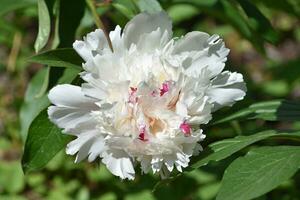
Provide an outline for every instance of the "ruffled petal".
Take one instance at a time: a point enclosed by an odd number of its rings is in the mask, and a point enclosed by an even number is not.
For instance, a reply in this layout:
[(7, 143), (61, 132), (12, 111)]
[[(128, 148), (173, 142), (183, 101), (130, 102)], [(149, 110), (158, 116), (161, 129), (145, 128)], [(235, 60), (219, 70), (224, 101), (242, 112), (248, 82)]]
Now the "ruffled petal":
[(122, 179), (126, 179), (133, 180), (135, 175), (135, 172), (131, 158), (125, 152), (121, 150), (117, 150), (111, 149), (105, 152), (104, 152), (102, 156), (103, 156), (102, 163), (106, 165), (107, 169), (113, 174), (120, 177)]
[(92, 131), (85, 132), (78, 135), (76, 139), (70, 142), (67, 146), (66, 153), (70, 155), (73, 155), (77, 153), (75, 161), (77, 163), (88, 157), (88, 161), (90, 162), (96, 159), (96, 157), (100, 156), (106, 148), (105, 143), (103, 138), (96, 130), (92, 130)]
[(93, 58), (93, 52), (100, 52), (104, 49), (109, 49), (109, 47), (103, 31), (101, 29), (97, 29), (93, 32), (89, 33), (83, 41), (77, 40), (73, 43), (73, 47), (78, 54), (86, 61), (87, 61)]
[(86, 97), (82, 92), (80, 87), (66, 84), (62, 85), (59, 85), (51, 89), (48, 96), (49, 100), (56, 106), (50, 106), (48, 109), (48, 114), (51, 121), (55, 123), (61, 128), (63, 128), (65, 132), (67, 132), (81, 124), (89, 121), (93, 120), (90, 114), (91, 111), (97, 109), (97, 106), (94, 99)]
[(225, 71), (219, 75), (212, 81), (212, 85), (206, 94), (210, 97), (209, 101), (213, 104), (213, 111), (220, 109), (222, 107), (227, 106), (231, 106), (235, 101), (242, 100), (244, 97), (246, 93), (246, 86), (242, 75), (238, 73), (234, 72), (232, 73), (228, 71)]
[[(162, 37), (165, 41), (169, 41), (172, 35), (172, 23), (170, 19), (166, 13), (164, 12), (156, 13), (156, 14), (142, 13), (137, 15), (127, 23), (124, 29), (124, 40), (125, 44), (128, 49), (130, 48), (132, 44), (144, 43), (146, 46), (149, 43), (153, 42), (156, 44), (161, 44), (156, 42), (159, 37), (159, 42)], [(147, 42), (145, 42), (145, 38), (144, 38), (146, 34), (150, 34), (151, 33), (152, 34), (147, 37), (152, 40), (150, 41), (146, 40)], [(166, 34), (165, 36), (163, 35)]]
[(210, 72), (207, 74), (208, 78), (212, 78), (220, 73), (224, 68), (227, 57), (229, 50), (225, 47), (224, 42), (220, 39), (218, 35), (214, 35), (210, 36), (206, 33), (194, 31), (187, 34), (183, 37), (177, 41), (176, 41), (172, 50), (172, 56), (170, 57), (176, 60), (177, 64), (172, 61), (170, 63), (183, 66), (187, 75), (194, 77), (198, 77), (202, 73), (204, 68)]

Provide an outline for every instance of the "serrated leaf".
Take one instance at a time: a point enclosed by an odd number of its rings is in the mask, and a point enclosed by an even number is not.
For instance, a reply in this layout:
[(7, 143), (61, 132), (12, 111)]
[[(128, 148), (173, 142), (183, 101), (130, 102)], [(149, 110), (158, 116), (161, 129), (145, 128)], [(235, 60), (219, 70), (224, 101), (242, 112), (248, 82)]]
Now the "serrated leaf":
[(45, 1), (43, 0), (38, 0), (38, 10), (39, 26), (38, 33), (34, 46), (36, 52), (38, 52), (47, 44), (50, 34), (50, 25), (51, 27), (50, 17), (47, 5)]
[(80, 56), (71, 48), (60, 48), (62, 49), (57, 49), (44, 52), (36, 55), (29, 58), (29, 61), (38, 63), (42, 64), (47, 65), (58, 67), (71, 67), (79, 69), (81, 68), (81, 63), (83, 62)]
[(239, 158), (232, 162), (225, 172), (223, 178), (221, 187), (216, 199), (219, 200), (249, 200), (260, 196), (270, 191), (280, 185), (282, 182), (287, 180), (297, 172), (300, 166), (300, 146), (276, 146), (274, 147), (262, 147), (251, 150), (246, 156)]
[(31, 125), (29, 129), (29, 134), (26, 141), (25, 146), (24, 153), (22, 159), (22, 163), (23, 171), (26, 172), (32, 171), (40, 169), (46, 165), (66, 144), (68, 140), (68, 136), (61, 133), (61, 130), (55, 125), (49, 121), (48, 117), (47, 110), (44, 110), (41, 114), (40, 113)]
[(247, 119), (261, 119), (271, 121), (299, 121), (300, 119), (300, 103), (295, 101), (279, 100), (274, 100), (272, 101), (268, 101), (254, 104), (249, 106), (248, 108), (244, 109), (217, 121), (213, 123), (213, 125), (230, 121), (234, 120)]
[(136, 2), (137, 6), (140, 10), (142, 12), (155, 13), (163, 10), (162, 9), (162, 8), (160, 4), (157, 0), (137, 0)]

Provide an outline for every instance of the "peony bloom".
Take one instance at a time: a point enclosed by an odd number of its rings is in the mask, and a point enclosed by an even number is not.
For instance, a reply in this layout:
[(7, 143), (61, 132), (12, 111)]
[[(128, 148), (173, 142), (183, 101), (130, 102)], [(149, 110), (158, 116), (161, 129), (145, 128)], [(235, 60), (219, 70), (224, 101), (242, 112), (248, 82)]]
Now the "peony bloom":
[(53, 105), (49, 107), (48, 112), (50, 120), (62, 129), (64, 133), (78, 137), (68, 144), (66, 152), (71, 155), (77, 154), (75, 162), (79, 162), (87, 157), (90, 162), (99, 157), (111, 173), (124, 179), (134, 179), (135, 173), (134, 165), (139, 164), (143, 173), (147, 173), (151, 170), (165, 178), (175, 168), (179, 171), (188, 166), (191, 156), (198, 154), (201, 149), (199, 142), (206, 138), (199, 126), (210, 121), (212, 112), (224, 106), (230, 106), (236, 101), (243, 99), (246, 90), (242, 75), (235, 72), (223, 71), (229, 50), (224, 46), (224, 42), (216, 35), (211, 36), (202, 32), (191, 32), (180, 38), (172, 38), (172, 24), (165, 12), (154, 14), (143, 13), (136, 16), (127, 24), (122, 32), (118, 25), (109, 35), (113, 46), (113, 53), (110, 49), (102, 30), (98, 29), (88, 34), (83, 41), (75, 41), (73, 47), (84, 60), (83, 69), (79, 76), (86, 82), (79, 86), (65, 84), (54, 87), (49, 93), (49, 98)]

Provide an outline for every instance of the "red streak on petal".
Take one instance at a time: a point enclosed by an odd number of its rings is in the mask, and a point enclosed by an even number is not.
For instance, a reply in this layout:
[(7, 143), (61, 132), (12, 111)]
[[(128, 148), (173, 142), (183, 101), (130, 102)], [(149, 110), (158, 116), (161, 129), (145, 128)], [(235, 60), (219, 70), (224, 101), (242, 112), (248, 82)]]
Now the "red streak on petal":
[(142, 126), (140, 130), (139, 139), (143, 141), (147, 141), (149, 140), (145, 138), (146, 131), (146, 127), (144, 126)]
[(160, 90), (160, 96), (162, 96), (167, 92), (168, 92), (170, 88), (169, 89), (170, 85), (170, 82), (167, 81), (162, 84), (162, 88)]
[(180, 126), (181, 131), (186, 135), (184, 136), (189, 136), (191, 133), (191, 128), (189, 124), (188, 123), (187, 124), (185, 120)]
[(136, 92), (137, 92), (137, 88), (131, 87), (130, 86), (130, 90), (131, 90), (129, 94), (129, 102), (134, 104), (135, 103), (138, 101), (138, 97), (135, 96)]

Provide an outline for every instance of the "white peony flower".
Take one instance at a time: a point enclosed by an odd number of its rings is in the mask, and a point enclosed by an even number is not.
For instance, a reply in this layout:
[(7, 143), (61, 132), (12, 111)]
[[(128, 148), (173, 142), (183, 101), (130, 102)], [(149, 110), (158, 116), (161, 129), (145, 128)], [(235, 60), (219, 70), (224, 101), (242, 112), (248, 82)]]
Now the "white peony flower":
[(242, 75), (234, 72), (223, 71), (229, 50), (224, 46), (224, 42), (216, 35), (209, 36), (206, 32), (191, 32), (180, 38), (172, 38), (172, 24), (166, 13), (162, 12), (157, 14), (149, 14), (143, 13), (136, 16), (127, 24), (122, 33), (119, 25), (109, 34), (113, 47), (113, 53), (110, 49), (102, 30), (98, 29), (85, 37), (83, 41), (76, 41), (72, 46), (84, 60), (83, 67), (84, 71), (80, 75), (85, 82), (80, 87), (66, 84), (56, 86), (49, 93), (49, 99), (54, 105), (49, 107), (48, 112), (50, 120), (62, 129), (64, 133), (78, 137), (68, 144), (66, 152), (71, 155), (77, 154), (75, 162), (79, 162), (87, 157), (90, 162), (100, 157), (111, 173), (124, 179), (134, 179), (135, 173), (134, 167), (136, 163), (140, 163), (142, 173), (148, 173), (151, 169), (154, 173), (159, 172), (162, 177), (166, 177), (175, 168), (179, 171), (188, 166), (191, 156), (199, 153), (201, 147), (198, 142), (206, 138), (199, 126), (210, 121), (212, 112), (224, 106), (230, 106), (236, 101), (243, 99), (246, 90)]

